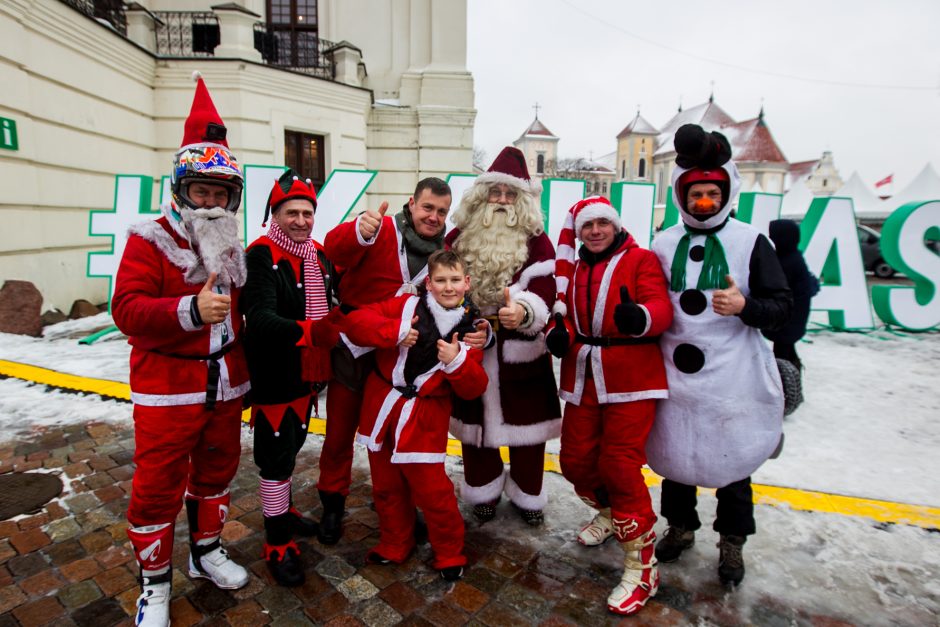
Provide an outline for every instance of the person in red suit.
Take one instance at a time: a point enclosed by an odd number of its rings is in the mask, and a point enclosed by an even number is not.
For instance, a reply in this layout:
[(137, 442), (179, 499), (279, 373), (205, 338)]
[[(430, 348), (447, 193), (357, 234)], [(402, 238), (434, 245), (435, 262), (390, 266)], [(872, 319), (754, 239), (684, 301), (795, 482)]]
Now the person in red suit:
[[(359, 215), (356, 220), (339, 224), (324, 237), (325, 253), (341, 272), (338, 294), (342, 310), (347, 313), (367, 305), (405, 294), (415, 294), (427, 276), (427, 260), (430, 254), (443, 247), (445, 223), (451, 203), (451, 190), (444, 180), (431, 177), (420, 181), (408, 202), (397, 215), (385, 215), (389, 205), (383, 202), (377, 211), (369, 210)], [(318, 538), (325, 544), (335, 544), (341, 538), (346, 496), (349, 492), (355, 435), (359, 421), (365, 379), (375, 364), (371, 349), (360, 347), (345, 337), (333, 352), (333, 375), (327, 396), (326, 435), (319, 462), (320, 474), (317, 487), (323, 508)], [(466, 340), (481, 349), (486, 336), (486, 331), (477, 331)]]
[(222, 589), (239, 589), (250, 580), (246, 570), (232, 561), (219, 542), (229, 503), (228, 486), (239, 465), (242, 399), (251, 387), (241, 342), (242, 317), (236, 303), (247, 275), (236, 215), (241, 200), (243, 177), (226, 141), (226, 129), (200, 76), (196, 73), (196, 92), (171, 176), (171, 201), (162, 208), (162, 218), (132, 226), (118, 272), (112, 304), (113, 319), (132, 346), (130, 361), (131, 399), (134, 405), (136, 471), (127, 515), (130, 525), (127, 532), (140, 568), (141, 595), (138, 599), (135, 625), (169, 626), (171, 571), (175, 519), (185, 499), (190, 534), (189, 575), (210, 580)]
[(380, 543), (370, 551), (367, 560), (376, 564), (403, 563), (414, 549), (415, 504), (424, 512), (434, 556), (434, 566), (448, 582), (461, 578), (466, 559), (463, 553), (464, 525), (451, 482), (444, 467), (453, 394), (466, 400), (478, 397), (485, 391), (488, 379), (482, 367), (482, 351), (470, 348), (461, 338), (474, 331), (478, 313), (465, 298), (471, 282), (458, 255), (450, 251), (437, 251), (428, 258), (426, 288), (417, 295), (403, 295), (358, 309), (347, 316), (346, 334), (358, 345), (377, 347), (376, 366), (366, 382), (358, 439), (368, 447), (373, 486), (373, 495), (380, 522)]
[[(558, 294), (546, 342), (550, 352), (562, 359), (560, 395), (566, 403), (562, 429), (560, 460), (563, 473), (583, 501), (600, 512), (581, 531), (577, 540), (588, 546), (598, 545), (615, 535), (625, 553), (623, 577), (608, 597), (608, 609), (624, 616), (638, 612), (657, 591), (658, 580), (652, 527), (656, 519), (641, 469), (645, 461), (645, 443), (654, 420), (656, 399), (667, 398), (667, 380), (658, 338), (672, 323), (673, 311), (661, 265), (653, 253), (640, 247), (621, 224), (620, 216), (605, 198), (595, 196), (580, 201), (571, 208), (559, 237), (555, 274)], [(576, 253), (576, 238), (582, 242)]]

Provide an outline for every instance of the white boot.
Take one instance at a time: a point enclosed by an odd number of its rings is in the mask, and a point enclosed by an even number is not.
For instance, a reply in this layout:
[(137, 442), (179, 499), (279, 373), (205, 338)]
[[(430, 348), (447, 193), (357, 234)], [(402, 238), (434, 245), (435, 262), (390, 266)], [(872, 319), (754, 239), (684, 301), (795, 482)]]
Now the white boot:
[(604, 508), (599, 511), (592, 521), (581, 529), (577, 538), (579, 543), (586, 546), (597, 546), (602, 544), (615, 534), (610, 516), (611, 511), (610, 508)]
[(209, 579), (219, 588), (232, 590), (241, 588), (249, 582), (249, 575), (247, 570), (233, 561), (217, 540), (207, 546), (192, 544), (189, 561), (189, 573), (190, 577)]
[(171, 581), (172, 573), (167, 572), (160, 575), (148, 576), (141, 576), (141, 593), (136, 602), (135, 626), (142, 627), (169, 627), (170, 622)]
[(613, 590), (607, 600), (609, 610), (620, 615), (630, 615), (638, 612), (657, 591), (659, 580), (656, 560), (654, 553), (655, 534), (652, 530), (638, 538), (620, 543), (625, 553), (624, 564), (624, 573), (620, 582)]

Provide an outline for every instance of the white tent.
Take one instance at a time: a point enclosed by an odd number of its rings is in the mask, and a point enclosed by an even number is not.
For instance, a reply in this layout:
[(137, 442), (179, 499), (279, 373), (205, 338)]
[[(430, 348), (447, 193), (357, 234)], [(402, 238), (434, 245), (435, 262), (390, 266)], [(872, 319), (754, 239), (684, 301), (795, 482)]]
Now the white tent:
[(803, 218), (807, 212), (814, 197), (813, 192), (806, 186), (805, 178), (801, 178), (795, 182), (783, 197), (781, 209), (781, 217), (786, 218), (799, 220)]
[(863, 181), (857, 172), (853, 173), (845, 183), (834, 195), (841, 197), (847, 197), (852, 199), (856, 217), (860, 219), (869, 219), (884, 220), (894, 208), (878, 198), (875, 194)]
[(922, 201), (940, 200), (940, 177), (929, 162), (914, 179), (899, 193), (885, 201), (889, 213), (906, 203), (917, 201)]

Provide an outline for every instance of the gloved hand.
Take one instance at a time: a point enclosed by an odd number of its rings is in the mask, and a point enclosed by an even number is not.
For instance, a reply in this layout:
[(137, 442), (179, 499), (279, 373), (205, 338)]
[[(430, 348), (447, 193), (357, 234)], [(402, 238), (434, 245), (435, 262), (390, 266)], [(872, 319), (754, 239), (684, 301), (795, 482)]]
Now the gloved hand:
[(342, 323), (344, 316), (339, 308), (334, 308), (324, 318), (315, 321), (311, 320), (296, 321), (302, 331), (302, 335), (296, 346), (307, 347), (315, 346), (328, 350), (334, 347), (339, 341), (339, 335), (342, 330)]
[(569, 349), (570, 336), (564, 322), (564, 319), (561, 313), (554, 313), (554, 326), (545, 338), (547, 348), (552, 355), (560, 359), (566, 355)]
[(647, 317), (645, 311), (633, 301), (626, 286), (620, 286), (620, 304), (616, 305), (614, 312), (614, 321), (619, 331), (626, 335), (640, 335), (645, 330), (647, 323)]

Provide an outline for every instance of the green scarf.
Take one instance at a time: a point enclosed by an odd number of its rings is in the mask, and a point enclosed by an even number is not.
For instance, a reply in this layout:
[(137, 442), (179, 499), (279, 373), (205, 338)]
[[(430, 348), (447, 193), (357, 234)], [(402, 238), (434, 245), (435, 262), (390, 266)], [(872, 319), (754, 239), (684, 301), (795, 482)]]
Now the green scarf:
[(444, 232), (432, 239), (427, 239), (419, 235), (414, 229), (407, 204), (402, 211), (395, 215), (397, 225), (403, 237), (404, 246), (406, 250), (410, 275), (414, 277), (426, 265), (428, 257), (437, 250), (443, 248)]
[[(697, 289), (701, 290), (716, 289), (724, 289), (728, 287), (725, 277), (729, 272), (729, 268), (721, 242), (714, 233), (709, 233), (706, 237), (706, 243), (702, 269), (697, 284)], [(683, 292), (686, 288), (686, 266), (689, 256), (691, 233), (687, 230), (678, 243), (674, 256), (671, 268), (671, 282), (670, 289), (675, 292)]]

